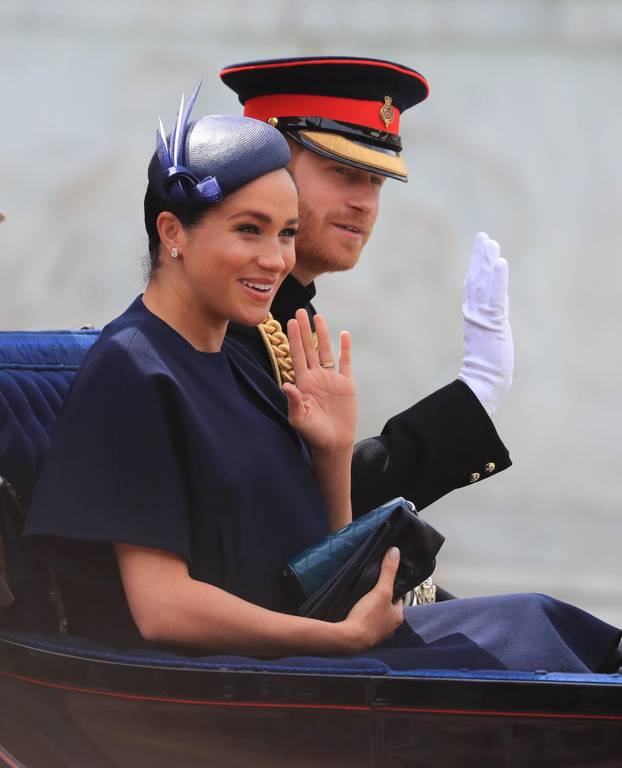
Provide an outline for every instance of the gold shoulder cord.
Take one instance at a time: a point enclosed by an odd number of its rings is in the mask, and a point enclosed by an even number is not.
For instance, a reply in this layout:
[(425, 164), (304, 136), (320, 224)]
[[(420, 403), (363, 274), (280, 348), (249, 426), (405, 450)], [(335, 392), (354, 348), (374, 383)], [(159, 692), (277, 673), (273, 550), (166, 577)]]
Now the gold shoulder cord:
[(295, 378), (289, 345), (287, 337), (283, 331), (280, 323), (269, 313), (265, 321), (257, 326), (266, 348), (271, 362), (276, 383), (280, 388), (285, 383), (295, 383)]
[[(295, 383), (295, 376), (288, 339), (280, 323), (269, 312), (266, 320), (256, 326), (263, 340), (271, 362), (276, 383), (280, 388), (285, 383)], [(313, 332), (313, 345), (317, 352), (318, 345), (317, 334)]]

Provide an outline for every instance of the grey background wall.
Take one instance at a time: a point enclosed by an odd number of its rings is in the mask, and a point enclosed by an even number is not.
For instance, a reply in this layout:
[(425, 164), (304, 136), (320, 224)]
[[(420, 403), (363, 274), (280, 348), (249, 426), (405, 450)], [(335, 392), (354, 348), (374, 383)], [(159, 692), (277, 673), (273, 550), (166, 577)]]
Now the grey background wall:
[(495, 420), (512, 453), (514, 468), (480, 485), (455, 492), (425, 512), (448, 537), (439, 564), (439, 580), (461, 595), (523, 590), (548, 591), (622, 625), (622, 570), (618, 548), (622, 537), (620, 316), (622, 187), (620, 81), (622, 58), (622, 3), (617, 0), (326, 0), (230, 0), (226, 3), (123, 0), (93, 3), (70, 0), (0, 0), (0, 87), (1, 99), (0, 204), (8, 219), (0, 228), (0, 327), (43, 328), (101, 324), (122, 310), (141, 288), (145, 243), (140, 222), (146, 163), (153, 149), (157, 117), (172, 120), (180, 93), (205, 78), (196, 113), (237, 111), (235, 98), (216, 78), (221, 65), (260, 57), (338, 53), (395, 59), (419, 69), (431, 81), (431, 98), (402, 119), (411, 183), (386, 183), (380, 220), (359, 266), (351, 273), (321, 279), (319, 304), (336, 330), (346, 325), (353, 331), (361, 404), (360, 436), (378, 432), (387, 417), (456, 377), (461, 357), (461, 287), (474, 234), (482, 228), (500, 241), (511, 266), (511, 305), (516, 344), (515, 385)]

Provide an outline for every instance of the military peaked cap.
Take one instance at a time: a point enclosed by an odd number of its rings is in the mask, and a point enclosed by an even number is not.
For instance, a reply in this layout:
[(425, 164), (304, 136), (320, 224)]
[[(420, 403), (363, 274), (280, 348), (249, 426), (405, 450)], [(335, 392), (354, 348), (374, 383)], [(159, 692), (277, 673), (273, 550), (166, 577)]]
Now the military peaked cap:
[(399, 133), (400, 117), (405, 110), (424, 100), (429, 92), (428, 83), (423, 76), (411, 68), (388, 61), (366, 58), (325, 56), (315, 57), (276, 59), (242, 63), (226, 67), (219, 73), (224, 83), (237, 93), (245, 115), (274, 125), (284, 133), (315, 152), (367, 171), (407, 181), (407, 170), (400, 156), (402, 145)]

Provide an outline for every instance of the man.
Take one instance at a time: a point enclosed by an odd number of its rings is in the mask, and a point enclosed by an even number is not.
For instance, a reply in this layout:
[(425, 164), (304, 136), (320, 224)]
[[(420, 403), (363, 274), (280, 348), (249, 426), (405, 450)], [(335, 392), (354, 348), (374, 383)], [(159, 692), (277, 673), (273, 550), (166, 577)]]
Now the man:
[[(353, 268), (372, 231), (378, 213), (381, 187), (387, 178), (407, 181), (407, 171), (401, 156), (400, 113), (427, 98), (429, 87), (424, 77), (408, 67), (385, 61), (344, 57), (317, 57), (252, 62), (228, 66), (219, 75), (238, 95), (246, 115), (273, 124), (286, 135), (292, 151), (290, 168), (300, 193), (300, 226), (296, 241), (297, 264), (276, 295), (271, 312), (282, 328), (301, 306), (313, 316), (314, 281), (320, 274)], [(477, 237), (464, 293), (465, 356), (458, 379), (388, 421), (381, 434), (356, 444), (352, 466), (353, 512), (356, 517), (395, 496), (406, 496), (420, 509), (454, 489), (482, 480), (510, 466), (509, 455), (489, 418), (512, 382), (512, 339), (507, 312), (507, 265), (494, 242), (481, 232)], [(269, 373), (274, 373), (279, 383), (287, 373), (285, 340), (277, 326), (268, 324), (268, 330), (231, 326), (230, 332), (246, 344)], [(271, 340), (277, 347), (268, 355)]]

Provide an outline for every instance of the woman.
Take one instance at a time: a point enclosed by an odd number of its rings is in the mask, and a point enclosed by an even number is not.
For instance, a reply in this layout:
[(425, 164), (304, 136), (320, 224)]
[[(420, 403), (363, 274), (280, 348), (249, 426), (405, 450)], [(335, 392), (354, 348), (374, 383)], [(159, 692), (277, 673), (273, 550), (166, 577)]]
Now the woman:
[(306, 652), (347, 653), (378, 643), (401, 623), (401, 607), (388, 598), (397, 561), (388, 562), (386, 584), (368, 597), (343, 627), (294, 617), (280, 575), (287, 558), (350, 521), (349, 471), (355, 421), (354, 385), (350, 375), (350, 337), (343, 335), (339, 372), (332, 366), (332, 355), (325, 324), (317, 319), (320, 359), (313, 349), (308, 317), (303, 312), (289, 330), (300, 384), (287, 388), (291, 424), (302, 432), (305, 442), (288, 422), (286, 398), (236, 344), (224, 340), (228, 319), (254, 326), (265, 319), (274, 293), (295, 262), (294, 241), (298, 217), (296, 188), (286, 168), (290, 155), (285, 139), (273, 127), (247, 118), (206, 116), (186, 129), (183, 106), (169, 146), (162, 134), (150, 165), (145, 210), (153, 264), (147, 289), (124, 314), (106, 327), (78, 374), (61, 417), (32, 502), (27, 531), (59, 568), (73, 632), (126, 648), (148, 641), (264, 655)]
[(348, 334), (342, 334), (339, 367), (335, 367), (324, 320), (317, 316), (318, 352), (314, 350), (308, 316), (302, 310), (288, 326), (297, 384), (284, 386), (284, 395), (225, 333), (229, 319), (252, 326), (264, 320), (277, 287), (293, 266), (297, 211), (297, 193), (286, 168), (290, 153), (282, 136), (268, 125), (246, 118), (210, 116), (186, 126), (195, 96), (186, 109), (182, 106), (170, 142), (161, 128), (151, 164), (144, 211), (153, 266), (147, 288), (127, 311), (107, 326), (80, 369), (60, 419), (32, 502), (26, 534), (61, 575), (74, 633), (121, 647), (151, 644), (261, 656), (364, 653), (381, 656), (397, 667), (551, 668), (572, 671), (602, 668), (618, 641), (620, 632), (583, 612), (548, 598), (526, 595), (472, 599), (407, 609), (390, 601), (399, 554), (395, 549), (387, 553), (377, 586), (357, 603), (345, 620), (334, 624), (295, 616), (280, 573), (287, 558), (350, 521), (349, 476), (355, 421), (355, 401)]

